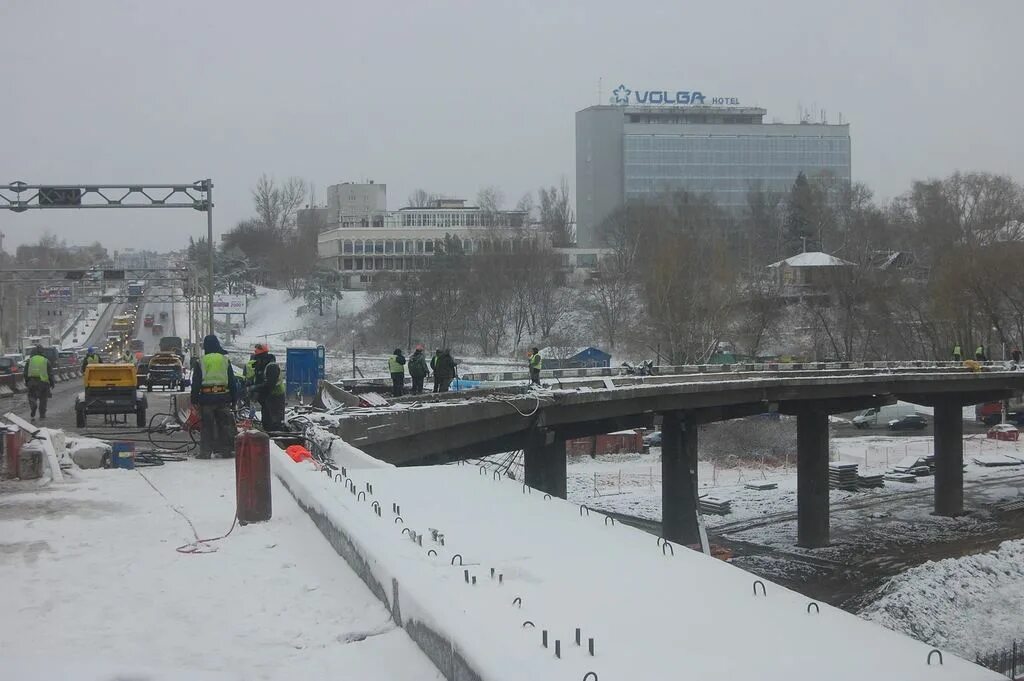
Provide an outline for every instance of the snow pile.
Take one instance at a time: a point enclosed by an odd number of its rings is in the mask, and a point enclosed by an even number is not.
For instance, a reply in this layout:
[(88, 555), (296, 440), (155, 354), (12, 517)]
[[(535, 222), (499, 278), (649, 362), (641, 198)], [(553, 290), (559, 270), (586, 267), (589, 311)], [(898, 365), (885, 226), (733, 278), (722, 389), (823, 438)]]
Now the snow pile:
[(1022, 636), (1024, 627), (1020, 614), (1024, 608), (1024, 540), (1005, 541), (996, 551), (966, 557), (925, 563), (894, 578), (879, 590), (880, 598), (859, 614), (866, 619), (907, 634), (935, 646), (950, 649), (972, 660), (975, 654), (999, 648)]
[(111, 445), (102, 440), (91, 438), (67, 438), (66, 446), (68, 454), (75, 464), (84, 469), (101, 467), (105, 459), (110, 456), (112, 449)]

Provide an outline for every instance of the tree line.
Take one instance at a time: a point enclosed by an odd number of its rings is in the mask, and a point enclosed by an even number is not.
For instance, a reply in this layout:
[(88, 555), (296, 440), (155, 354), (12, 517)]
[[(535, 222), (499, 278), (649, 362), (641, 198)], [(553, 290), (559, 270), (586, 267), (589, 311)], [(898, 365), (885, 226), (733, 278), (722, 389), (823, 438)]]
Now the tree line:
[[(723, 211), (709, 197), (678, 191), (625, 205), (600, 226), (609, 249), (589, 283), (568, 287), (561, 257), (537, 245), (511, 253), (464, 254), (457, 239), (446, 239), (444, 252), (429, 259), (426, 271), (378, 276), (373, 283), (365, 330), (385, 346), (425, 341), (489, 355), (516, 354), (532, 344), (595, 344), (625, 357), (657, 357), (664, 363), (703, 363), (727, 349), (742, 358), (789, 356), (813, 360), (889, 360), (949, 357), (954, 343), (969, 351), (981, 344), (995, 358), (1024, 342), (1024, 188), (1005, 175), (959, 172), (942, 179), (914, 182), (908, 191), (888, 202), (877, 202), (866, 185), (798, 175), (788, 193), (751, 189), (743, 210)], [(821, 269), (812, 286), (795, 287), (781, 280), (772, 264), (805, 251), (823, 251), (849, 264)]]

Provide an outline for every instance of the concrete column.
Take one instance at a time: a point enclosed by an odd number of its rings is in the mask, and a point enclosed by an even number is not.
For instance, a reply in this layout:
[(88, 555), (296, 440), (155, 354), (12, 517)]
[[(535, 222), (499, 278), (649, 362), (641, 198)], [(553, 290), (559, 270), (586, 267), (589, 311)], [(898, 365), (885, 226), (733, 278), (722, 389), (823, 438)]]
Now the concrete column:
[(798, 512), (797, 545), (806, 548), (817, 548), (827, 546), (830, 540), (829, 523), (829, 489), (828, 468), (829, 456), (828, 417), (826, 413), (807, 410), (797, 414), (797, 465), (798, 481), (797, 500)]
[(530, 441), (524, 451), (524, 473), (525, 483), (532, 488), (548, 493), (555, 497), (565, 499), (567, 494), (567, 464), (565, 439), (557, 437), (553, 431), (538, 429), (531, 436)]
[(698, 428), (694, 412), (673, 412), (662, 413), (662, 506), (663, 512), (662, 533), (666, 540), (683, 544), (695, 544), (700, 542), (697, 520), (697, 482)]
[(934, 507), (936, 515), (953, 516), (963, 513), (963, 428), (962, 407), (959, 402), (949, 401), (936, 402), (934, 409), (934, 436), (935, 452)]

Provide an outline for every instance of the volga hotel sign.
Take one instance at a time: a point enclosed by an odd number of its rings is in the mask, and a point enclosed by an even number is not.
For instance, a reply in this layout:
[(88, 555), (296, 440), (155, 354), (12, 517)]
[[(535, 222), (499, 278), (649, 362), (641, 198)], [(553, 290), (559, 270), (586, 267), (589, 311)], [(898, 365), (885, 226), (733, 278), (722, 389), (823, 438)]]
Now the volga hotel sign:
[(619, 105), (693, 105), (736, 106), (740, 104), (739, 99), (734, 97), (708, 97), (699, 91), (669, 90), (633, 90), (621, 84), (612, 91), (612, 103)]

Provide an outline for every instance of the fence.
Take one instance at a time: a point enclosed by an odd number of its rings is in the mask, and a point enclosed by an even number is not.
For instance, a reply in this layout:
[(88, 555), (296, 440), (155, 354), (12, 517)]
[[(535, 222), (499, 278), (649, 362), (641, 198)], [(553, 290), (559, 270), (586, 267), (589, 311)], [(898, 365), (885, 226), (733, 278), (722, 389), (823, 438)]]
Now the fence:
[(1011, 647), (976, 655), (976, 663), (1006, 676), (1011, 679), (1018, 679), (1020, 674), (1024, 673), (1024, 641), (1013, 641)]

